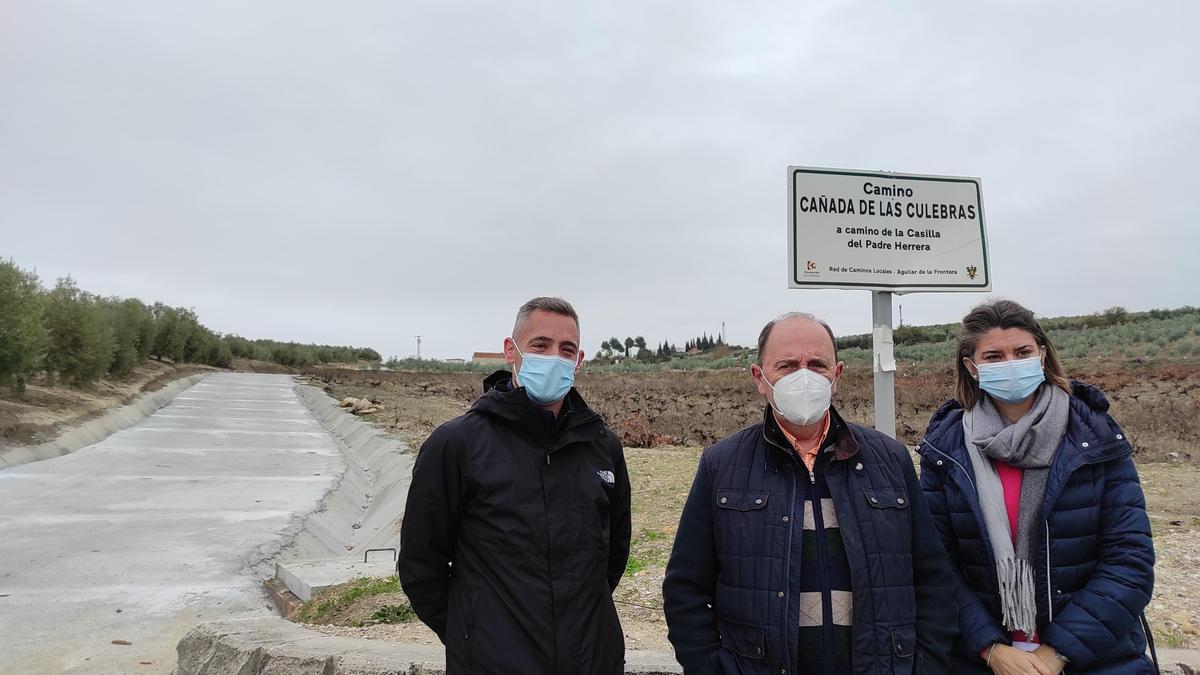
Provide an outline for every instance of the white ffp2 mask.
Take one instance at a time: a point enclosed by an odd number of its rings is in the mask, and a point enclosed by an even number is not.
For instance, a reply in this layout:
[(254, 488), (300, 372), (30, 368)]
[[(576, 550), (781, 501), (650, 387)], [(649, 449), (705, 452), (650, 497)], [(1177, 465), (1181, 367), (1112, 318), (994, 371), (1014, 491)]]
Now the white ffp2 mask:
[(791, 423), (801, 426), (811, 425), (822, 418), (830, 406), (832, 383), (826, 377), (807, 369), (802, 369), (782, 377), (773, 384), (768, 381), (764, 372), (763, 379), (772, 390), (773, 394), (772, 404), (775, 410)]

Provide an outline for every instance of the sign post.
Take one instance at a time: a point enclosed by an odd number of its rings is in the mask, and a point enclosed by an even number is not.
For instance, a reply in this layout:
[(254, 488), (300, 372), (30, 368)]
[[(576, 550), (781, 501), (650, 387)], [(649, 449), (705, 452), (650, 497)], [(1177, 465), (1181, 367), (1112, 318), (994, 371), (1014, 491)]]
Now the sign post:
[(892, 295), (915, 292), (990, 292), (991, 282), (980, 178), (876, 172), (794, 166), (788, 168), (788, 220), (789, 288), (826, 288), (871, 290), (875, 419), (877, 430), (895, 437), (895, 364), (892, 330)]
[[(886, 291), (871, 291), (872, 301), (874, 405), (875, 429), (895, 439), (895, 365), (892, 340), (892, 303), (893, 293)], [(885, 353), (887, 357), (886, 363), (884, 359)]]

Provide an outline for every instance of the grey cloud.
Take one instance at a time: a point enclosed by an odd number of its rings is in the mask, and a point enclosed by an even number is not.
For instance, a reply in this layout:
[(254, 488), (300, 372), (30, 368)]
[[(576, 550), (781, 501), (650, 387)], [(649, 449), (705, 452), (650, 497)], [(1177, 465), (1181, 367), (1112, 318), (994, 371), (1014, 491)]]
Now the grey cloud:
[[(654, 2), (590, 6), (578, 3), (49, 3), (17, 2), (0, 36), (0, 149), (0, 253), (50, 276), (71, 273), (88, 289), (194, 306), (210, 327), (246, 335), (372, 345), (386, 354), (412, 354), (416, 332), (426, 334), (425, 353), (446, 358), (497, 346), (521, 301), (534, 294), (562, 293), (584, 312), (584, 348), (614, 334), (679, 341), (727, 322), (731, 340), (749, 345), (763, 321), (787, 309), (811, 309), (845, 333), (868, 330), (870, 299), (862, 292), (786, 290), (785, 169), (788, 163), (982, 176), (997, 294), (1024, 300), (1042, 314), (1083, 313), (1118, 304), (1134, 309), (1197, 303), (1196, 288), (1184, 275), (1200, 239), (1186, 181), (1200, 142), (1194, 119), (1200, 97), (1200, 52), (1190, 34), (1200, 10), (1186, 1), (1153, 5), (923, 3), (919, 6), (848, 2), (711, 4)], [(902, 298), (909, 322), (954, 321), (979, 296), (942, 294)]]

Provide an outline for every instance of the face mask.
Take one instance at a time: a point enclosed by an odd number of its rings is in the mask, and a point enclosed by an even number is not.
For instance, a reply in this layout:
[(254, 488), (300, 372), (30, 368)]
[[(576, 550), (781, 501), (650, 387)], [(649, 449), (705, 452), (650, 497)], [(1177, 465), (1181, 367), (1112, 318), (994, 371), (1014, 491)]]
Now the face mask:
[(529, 398), (536, 403), (542, 405), (549, 405), (563, 399), (572, 387), (576, 368), (576, 362), (561, 357), (536, 354), (524, 354), (517, 348), (518, 353), (522, 356), (522, 363), (517, 375), (517, 381), (520, 386), (524, 387)]
[(979, 387), (996, 399), (1008, 403), (1018, 403), (1029, 397), (1045, 380), (1041, 355), (1030, 358), (993, 363), (977, 364)]
[(764, 373), (763, 379), (773, 391), (772, 404), (775, 410), (791, 423), (801, 426), (811, 425), (822, 418), (830, 405), (832, 384), (826, 377), (807, 369), (802, 369), (782, 377), (772, 385), (766, 378)]

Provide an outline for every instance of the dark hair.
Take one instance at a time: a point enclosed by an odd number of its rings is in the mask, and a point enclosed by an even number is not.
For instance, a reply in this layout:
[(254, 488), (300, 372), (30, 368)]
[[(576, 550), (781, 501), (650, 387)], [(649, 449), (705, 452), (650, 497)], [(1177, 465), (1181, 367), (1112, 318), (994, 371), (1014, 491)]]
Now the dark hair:
[(570, 303), (560, 297), (534, 297), (519, 308), (514, 325), (513, 332), (514, 337), (520, 330), (523, 324), (527, 323), (530, 316), (533, 312), (538, 310), (558, 314), (572, 318), (578, 327), (579, 320), (576, 312)]
[(759, 366), (763, 366), (763, 355), (770, 336), (774, 328), (779, 322), (790, 319), (803, 319), (817, 323), (825, 329), (830, 338), (834, 353), (834, 363), (838, 363), (838, 352), (837, 341), (831, 328), (827, 323), (810, 313), (800, 312), (790, 312), (777, 317), (766, 324), (761, 331), (758, 340), (758, 348), (757, 361)]
[(964, 363), (964, 358), (972, 358), (982, 336), (993, 329), (1022, 329), (1028, 331), (1034, 338), (1038, 346), (1045, 350), (1044, 370), (1047, 381), (1070, 393), (1070, 384), (1054, 346), (1030, 310), (1011, 300), (997, 300), (976, 306), (963, 318), (957, 342), (956, 377), (956, 399), (965, 410), (972, 407), (981, 399), (980, 386)]

